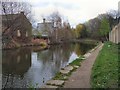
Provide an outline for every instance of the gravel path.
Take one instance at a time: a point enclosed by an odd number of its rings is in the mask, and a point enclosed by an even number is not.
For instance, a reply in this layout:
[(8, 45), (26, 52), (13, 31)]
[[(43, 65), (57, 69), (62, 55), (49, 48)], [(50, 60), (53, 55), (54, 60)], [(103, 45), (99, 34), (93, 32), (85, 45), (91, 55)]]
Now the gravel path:
[(92, 67), (99, 52), (102, 48), (103, 44), (100, 44), (100, 45), (97, 49), (92, 52), (91, 53), (89, 57), (81, 63), (81, 66), (74, 72), (72, 74), (66, 82), (65, 81), (64, 88), (90, 88), (91, 87), (90, 84), (90, 79)]

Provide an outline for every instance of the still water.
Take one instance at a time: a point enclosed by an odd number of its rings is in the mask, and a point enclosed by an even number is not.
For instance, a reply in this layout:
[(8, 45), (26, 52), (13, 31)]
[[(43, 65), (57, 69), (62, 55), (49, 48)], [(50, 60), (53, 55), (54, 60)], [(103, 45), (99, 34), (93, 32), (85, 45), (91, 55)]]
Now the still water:
[(2, 80), (2, 86), (8, 88), (28, 88), (32, 86), (39, 88), (40, 86), (45, 84), (47, 80), (49, 80), (53, 77), (54, 77), (56, 73), (60, 70), (60, 68), (64, 67), (71, 62), (80, 55), (82, 55), (86, 53), (89, 50), (95, 46), (96, 45), (87, 44), (77, 43), (75, 44), (70, 44), (56, 45), (52, 46), (48, 49), (44, 50), (39, 50), (39, 47), (32, 47), (22, 48), (11, 50), (3, 50), (2, 53)]

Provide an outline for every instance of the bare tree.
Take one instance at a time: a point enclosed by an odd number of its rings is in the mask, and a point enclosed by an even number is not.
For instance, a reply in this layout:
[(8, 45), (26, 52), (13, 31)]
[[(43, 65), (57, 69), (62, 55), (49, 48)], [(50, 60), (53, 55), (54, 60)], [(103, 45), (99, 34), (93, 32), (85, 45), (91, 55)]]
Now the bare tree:
[(32, 5), (31, 7), (30, 3), (26, 2), (2, 2), (2, 13), (3, 15), (12, 14), (16, 14), (21, 12), (25, 12), (24, 13), (26, 16), (30, 21), (31, 22), (35, 21), (33, 19), (33, 15), (31, 9)]
[(117, 10), (110, 10), (106, 13), (114, 19), (113, 24), (115, 25), (119, 23), (120, 18), (120, 14), (119, 9)]
[[(3, 29), (3, 35), (4, 33), (8, 28), (12, 26), (12, 25), (15, 21), (14, 18), (14, 14), (17, 14), (21, 12), (24, 12), (25, 16), (29, 19), (30, 22), (34, 22), (34, 21), (32, 17), (33, 16), (31, 10), (31, 5), (29, 3), (25, 2), (2, 2), (2, 15), (3, 15), (7, 18), (4, 18), (8, 21), (6, 21), (7, 23), (7, 27), (4, 31)], [(9, 14), (11, 14), (11, 17), (9, 17)]]
[(63, 18), (63, 16), (57, 11), (55, 12), (54, 12), (47, 17), (49, 21), (53, 22), (54, 26), (53, 24), (53, 28), (52, 32), (50, 31), (49, 30), (50, 42), (55, 43), (60, 43), (68, 41), (72, 38), (72, 31), (69, 23), (68, 20), (64, 21)]
[(53, 22), (53, 29), (54, 30), (50, 31), (49, 30), (50, 42), (54, 43), (59, 42), (59, 38), (60, 40), (58, 33), (59, 35), (61, 28), (62, 30), (62, 20), (61, 16), (57, 10), (56, 12), (54, 12), (48, 16), (47, 15), (47, 19), (52, 22)]
[(117, 10), (110, 10), (106, 13), (116, 19), (117, 18), (120, 16)]

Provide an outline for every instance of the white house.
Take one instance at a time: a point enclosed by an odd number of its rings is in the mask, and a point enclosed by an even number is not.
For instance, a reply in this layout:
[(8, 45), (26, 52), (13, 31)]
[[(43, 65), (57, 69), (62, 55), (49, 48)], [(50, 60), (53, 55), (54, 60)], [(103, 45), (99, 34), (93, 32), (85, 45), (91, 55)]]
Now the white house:
[(48, 36), (48, 32), (52, 32), (54, 29), (54, 22), (47, 21), (46, 23), (45, 19), (44, 18), (42, 23), (38, 23), (37, 25), (37, 29), (42, 35), (43, 36)]
[(38, 23), (37, 26), (38, 31), (43, 35), (41, 36), (48, 36), (48, 34), (53, 32), (53, 31), (61, 28), (62, 27), (61, 22), (61, 20), (59, 20), (53, 21), (55, 20), (51, 21), (46, 21), (45, 18), (44, 18), (42, 23)]

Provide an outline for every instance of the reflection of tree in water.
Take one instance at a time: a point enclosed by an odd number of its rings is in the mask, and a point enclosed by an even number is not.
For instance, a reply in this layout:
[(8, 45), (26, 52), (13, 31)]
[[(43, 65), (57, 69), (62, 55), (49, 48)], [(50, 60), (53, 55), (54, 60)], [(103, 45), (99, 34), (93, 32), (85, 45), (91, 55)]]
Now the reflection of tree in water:
[(48, 63), (53, 65), (52, 69), (55, 69), (51, 71), (57, 72), (61, 67), (65, 67), (64, 66), (68, 61), (71, 54), (74, 48), (73, 49), (72, 45), (68, 44), (64, 44), (62, 45), (56, 45), (52, 46), (47, 50), (40, 52), (38, 52), (38, 59), (42, 61), (45, 69), (46, 64), (47, 66), (48, 64)]
[[(49, 48), (49, 49), (41, 51), (39, 51), (39, 48), (34, 51), (36, 51), (32, 58), (32, 62), (31, 61), (31, 48), (24, 48), (12, 50), (7, 50), (3, 51), (2, 58), (3, 56), (2, 62), (3, 66), (2, 71), (3, 69), (3, 76), (5, 76), (5, 80), (7, 75), (8, 77), (7, 79), (9, 79), (9, 78), (14, 81), (7, 80), (9, 81), (7, 82), (10, 83), (14, 82), (15, 83), (11, 84), (11, 87), (17, 86), (20, 87), (23, 85), (27, 85), (27, 81), (32, 81), (33, 79), (33, 85), (34, 83), (34, 77), (35, 79), (39, 77), (40, 77), (39, 81), (41, 81), (43, 77), (45, 80), (49, 80), (48, 76), (49, 77), (51, 77), (60, 70), (60, 68), (65, 66), (68, 63), (71, 56), (73, 52), (74, 51), (77, 55), (84, 54), (86, 51), (87, 50), (93, 47), (93, 45), (79, 44), (63, 44), (59, 45), (54, 45)], [(37, 61), (36, 58), (36, 54), (37, 56)], [(33, 58), (34, 56), (35, 54), (35, 58)], [(13, 74), (11, 75), (9, 76), (9, 74)], [(23, 82), (25, 83), (20, 83)], [(32, 65), (30, 64), (32, 63)], [(30, 66), (30, 70), (29, 68)], [(33, 73), (32, 71), (33, 69)], [(39, 64), (36, 64), (37, 63)]]
[[(17, 85), (21, 78), (22, 80), (24, 77), (24, 75), (28, 70), (31, 65), (31, 53), (30, 49), (26, 48), (27, 49), (21, 48), (21, 49), (9, 50), (3, 50), (2, 55), (2, 72), (3, 76), (2, 78), (3, 84), (2, 82), (3, 88), (6, 87), (10, 88), (11, 86), (11, 88)], [(23, 86), (25, 84), (23, 83), (19, 84)]]
[(77, 56), (80, 56), (82, 53), (80, 49), (81, 49), (80, 45), (79, 44), (75, 44), (75, 48), (74, 51)]
[(93, 44), (88, 44), (80, 43), (76, 43), (75, 46), (75, 50), (74, 51), (78, 56), (83, 55), (89, 50), (93, 48), (95, 45)]

